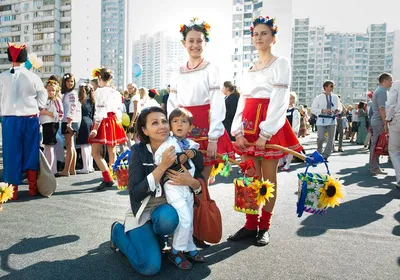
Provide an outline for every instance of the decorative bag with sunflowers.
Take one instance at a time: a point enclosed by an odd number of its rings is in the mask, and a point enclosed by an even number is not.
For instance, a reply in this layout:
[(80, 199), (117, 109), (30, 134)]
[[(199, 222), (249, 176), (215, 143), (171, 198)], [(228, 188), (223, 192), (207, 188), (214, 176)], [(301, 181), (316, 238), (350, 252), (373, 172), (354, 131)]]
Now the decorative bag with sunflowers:
[(262, 182), (254, 178), (255, 170), (253, 161), (249, 160), (248, 161), (240, 163), (240, 167), (242, 170), (244, 176), (239, 178), (234, 179), (235, 193), (234, 209), (239, 212), (256, 215), (259, 214), (260, 207), (266, 204), (270, 197), (274, 197), (273, 193), (274, 191), (274, 184), (267, 180)]
[(327, 169), (327, 174), (311, 173), (307, 172), (310, 164), (306, 166), (306, 172), (297, 174), (299, 180), (297, 210), (298, 217), (301, 217), (304, 211), (313, 214), (322, 214), (326, 213), (328, 207), (333, 207), (340, 205), (340, 199), (344, 197), (343, 195), (341, 183), (331, 176), (326, 161), (325, 165)]
[(128, 187), (129, 172), (129, 168), (130, 150), (127, 150), (118, 157), (112, 167), (112, 176), (117, 179), (117, 186), (119, 190), (126, 190)]

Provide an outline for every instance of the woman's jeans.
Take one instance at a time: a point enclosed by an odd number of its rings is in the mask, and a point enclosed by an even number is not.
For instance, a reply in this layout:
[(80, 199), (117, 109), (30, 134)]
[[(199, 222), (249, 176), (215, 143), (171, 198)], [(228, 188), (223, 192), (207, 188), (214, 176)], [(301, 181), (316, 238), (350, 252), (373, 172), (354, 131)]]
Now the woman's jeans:
[(161, 265), (161, 250), (158, 237), (171, 234), (173, 234), (179, 222), (179, 219), (176, 211), (170, 204), (163, 204), (154, 209), (151, 216), (151, 220), (142, 226), (129, 231), (125, 234), (123, 225), (119, 223), (116, 224), (112, 230), (111, 237), (113, 243), (127, 258), (136, 271), (143, 275), (155, 275), (160, 271)]

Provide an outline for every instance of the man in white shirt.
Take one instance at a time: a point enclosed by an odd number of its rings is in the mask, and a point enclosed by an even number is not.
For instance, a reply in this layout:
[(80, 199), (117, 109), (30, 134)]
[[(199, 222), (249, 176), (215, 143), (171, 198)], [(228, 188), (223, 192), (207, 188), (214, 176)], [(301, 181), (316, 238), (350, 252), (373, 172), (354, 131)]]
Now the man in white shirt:
[[(332, 93), (334, 88), (334, 83), (331, 81), (326, 81), (323, 85), (324, 92), (316, 97), (313, 102), (311, 108), (312, 113), (318, 116), (317, 123), (316, 122), (318, 135), (317, 144), (317, 151), (322, 154), (325, 160), (330, 156), (333, 148), (333, 141), (337, 122), (336, 121), (336, 115), (341, 113), (341, 109), (339, 99), (337, 95)], [(327, 131), (328, 137), (327, 143), (323, 152), (322, 151), (324, 136)]]
[(386, 104), (386, 120), (388, 124), (389, 132), (389, 154), (391, 158), (391, 161), (395, 170), (396, 178), (396, 185), (399, 190), (400, 188), (400, 80), (396, 80), (398, 81), (393, 82), (392, 86), (389, 92)]
[(3, 118), (3, 124), (2, 135), (3, 145), (4, 181), (13, 186), (14, 190), (13, 200), (17, 199), (18, 186), (22, 181), (22, 173), (26, 171), (29, 187), (29, 196), (37, 195), (37, 172), (39, 168), (39, 149), (40, 139), (38, 113), (41, 108), (45, 108), (48, 97), (48, 95), (41, 80), (38, 76), (20, 64), (27, 60), (27, 53), (25, 45), (9, 44), (7, 52), (9, 61), (12, 62), (12, 69), (4, 72), (0, 74), (0, 114)]

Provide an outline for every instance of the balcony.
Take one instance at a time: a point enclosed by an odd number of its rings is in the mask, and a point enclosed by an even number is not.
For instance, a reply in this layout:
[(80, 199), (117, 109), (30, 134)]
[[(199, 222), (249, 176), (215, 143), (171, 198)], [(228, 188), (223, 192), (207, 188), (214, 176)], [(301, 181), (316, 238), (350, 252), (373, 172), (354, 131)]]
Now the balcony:
[(63, 5), (60, 7), (60, 11), (67, 11), (71, 10), (71, 5)]
[(70, 56), (71, 54), (71, 50), (61, 50), (60, 52), (60, 56)]
[(61, 28), (60, 31), (61, 34), (66, 33), (71, 33), (71, 28)]
[(60, 17), (60, 22), (70, 22), (71, 20), (71, 16), (63, 16), (65, 17)]

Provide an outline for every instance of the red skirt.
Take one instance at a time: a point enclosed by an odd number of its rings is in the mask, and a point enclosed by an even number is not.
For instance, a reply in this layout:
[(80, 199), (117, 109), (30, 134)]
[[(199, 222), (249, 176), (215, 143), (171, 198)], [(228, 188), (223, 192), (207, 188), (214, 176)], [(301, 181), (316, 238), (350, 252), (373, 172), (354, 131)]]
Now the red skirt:
[[(254, 143), (258, 140), (260, 131), (259, 124), (267, 118), (267, 112), (270, 100), (269, 98), (247, 98), (246, 100), (242, 118), (244, 130), (244, 136), (249, 143)], [(290, 149), (299, 152), (303, 150), (286, 117), (285, 124), (276, 134), (271, 137), (267, 144), (276, 144)], [(244, 151), (240, 151), (234, 147), (237, 154), (257, 157), (261, 157), (265, 159), (278, 159), (284, 157), (285, 153), (279, 150), (267, 148), (263, 150), (256, 150), (254, 146), (250, 146)]]
[[(194, 128), (192, 130), (188, 135), (188, 139), (189, 138), (196, 142), (200, 145), (199, 150), (207, 150), (208, 144), (208, 135), (210, 124), (210, 119), (209, 115), (210, 111), (210, 104), (194, 106), (189, 106), (183, 107), (192, 113), (193, 117), (193, 124)], [(234, 159), (234, 151), (232, 143), (228, 134), (226, 130), (224, 130), (224, 134), (218, 138), (217, 147), (217, 153), (225, 155), (225, 154)], [(222, 159), (212, 158), (208, 157), (203, 153), (204, 163), (205, 166), (210, 166), (219, 163), (223, 163)]]
[(117, 119), (115, 113), (111, 112), (107, 112), (107, 117), (102, 120), (97, 130), (97, 134), (95, 138), (89, 138), (89, 143), (94, 143), (103, 144), (109, 146), (115, 146), (124, 143), (128, 140), (122, 125)]

